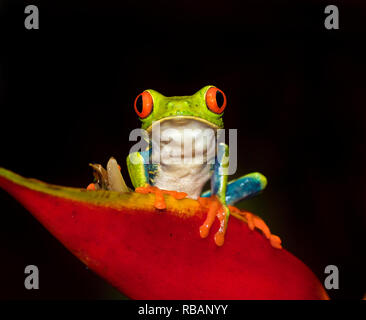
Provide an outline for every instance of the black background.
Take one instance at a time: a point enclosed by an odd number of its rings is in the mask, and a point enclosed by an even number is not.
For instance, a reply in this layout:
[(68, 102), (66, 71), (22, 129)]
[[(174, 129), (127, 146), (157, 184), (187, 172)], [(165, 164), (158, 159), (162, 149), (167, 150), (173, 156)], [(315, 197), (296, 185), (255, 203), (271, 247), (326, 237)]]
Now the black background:
[[(1, 2), (0, 92), (1, 120), (1, 166), (21, 174), (56, 184), (79, 187), (87, 185), (92, 179), (89, 161), (105, 164), (111, 154), (117, 158), (126, 177), (125, 157), (133, 143), (128, 141), (129, 132), (140, 125), (132, 107), (134, 99), (142, 90), (152, 88), (166, 95), (190, 95), (209, 83), (215, 85), (227, 93), (228, 105), (224, 115), (225, 128), (238, 128), (239, 168), (234, 178), (252, 171), (260, 171), (270, 180), (266, 191), (258, 197), (239, 205), (265, 218), (274, 233), (280, 235), (286, 248), (307, 264), (322, 282), (325, 278), (324, 269), (329, 263), (338, 266), (340, 273), (340, 289), (327, 291), (332, 299), (359, 299), (366, 293), (365, 278), (365, 173), (366, 6), (354, 1), (276, 1), (218, 2), (182, 1), (137, 2), (133, 1), (21, 1)], [(0, 191), (0, 264), (1, 276), (0, 299), (113, 299), (124, 297), (83, 265), (41, 226), (33, 217), (5, 192)], [(40, 290), (27, 291), (24, 287), (24, 267), (33, 263), (40, 268)], [(40, 30), (24, 30), (24, 9), (27, 4), (37, 4), (40, 11)], [(337, 4), (340, 11), (340, 30), (324, 29), (324, 7), (329, 4)]]

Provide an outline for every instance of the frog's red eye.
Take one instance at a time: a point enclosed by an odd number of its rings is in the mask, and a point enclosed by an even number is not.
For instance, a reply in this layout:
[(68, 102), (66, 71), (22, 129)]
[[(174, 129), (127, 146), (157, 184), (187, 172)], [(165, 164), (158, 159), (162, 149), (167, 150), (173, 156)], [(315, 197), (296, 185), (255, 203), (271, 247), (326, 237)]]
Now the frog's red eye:
[(226, 106), (226, 102), (227, 103), (225, 94), (219, 89), (215, 87), (211, 87), (206, 93), (206, 104), (209, 109), (213, 112), (219, 114), (221, 114), (224, 110)]
[(144, 91), (144, 92), (137, 96), (134, 103), (134, 107), (135, 111), (140, 118), (145, 118), (151, 114), (153, 107), (153, 100), (151, 95), (148, 91)]

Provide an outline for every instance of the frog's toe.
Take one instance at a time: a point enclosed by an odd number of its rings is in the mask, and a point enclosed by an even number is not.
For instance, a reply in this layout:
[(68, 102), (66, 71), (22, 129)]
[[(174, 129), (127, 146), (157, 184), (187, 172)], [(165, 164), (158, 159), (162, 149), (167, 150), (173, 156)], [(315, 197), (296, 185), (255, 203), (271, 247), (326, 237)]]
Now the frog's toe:
[(90, 183), (87, 187), (86, 189), (89, 190), (96, 190), (96, 185), (94, 183)]
[(148, 185), (145, 186), (136, 188), (135, 192), (148, 194), (146, 193), (154, 193), (155, 195), (155, 200), (154, 207), (159, 210), (166, 209), (166, 205), (164, 197), (164, 194), (168, 194), (179, 200), (184, 198), (188, 195), (186, 194), (187, 193), (168, 190), (164, 190), (154, 186)]
[(278, 236), (271, 234), (270, 238), (270, 242), (273, 247), (278, 249), (282, 249), (281, 240)]
[(225, 234), (226, 232), (228, 219), (230, 212), (227, 206), (221, 203), (219, 199), (215, 196), (211, 196), (210, 198), (199, 198), (198, 200), (202, 206), (207, 207), (208, 211), (206, 219), (200, 228), (200, 236), (203, 238), (207, 237), (211, 228), (211, 227), (214, 222), (216, 216), (219, 220), (220, 226), (218, 231), (216, 233), (214, 238), (215, 242), (218, 246), (222, 246), (224, 243)]
[(233, 215), (238, 218), (247, 222), (250, 229), (250, 230), (254, 230), (255, 228), (259, 229), (270, 242), (273, 247), (276, 248), (280, 249), (282, 248), (281, 244), (281, 240), (278, 236), (271, 234), (271, 232), (269, 228), (265, 222), (259, 217), (247, 211), (243, 211), (235, 207), (231, 206), (229, 206), (230, 209)]
[(146, 186), (139, 187), (135, 189), (135, 192), (140, 193), (146, 194), (150, 193), (154, 193), (155, 194), (155, 198), (154, 207), (157, 209), (165, 209), (166, 207), (165, 200), (162, 191), (158, 188), (150, 185), (146, 185)]

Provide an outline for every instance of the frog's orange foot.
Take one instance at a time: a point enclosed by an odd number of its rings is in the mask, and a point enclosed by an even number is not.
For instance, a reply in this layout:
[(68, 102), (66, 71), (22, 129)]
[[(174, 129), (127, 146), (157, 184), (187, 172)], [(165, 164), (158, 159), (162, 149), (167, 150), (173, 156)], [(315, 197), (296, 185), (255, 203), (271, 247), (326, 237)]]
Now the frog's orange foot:
[(216, 196), (210, 197), (202, 197), (198, 198), (199, 203), (203, 206), (208, 208), (208, 211), (206, 219), (200, 228), (200, 236), (205, 239), (208, 235), (211, 227), (216, 217), (219, 219), (220, 225), (219, 229), (216, 233), (214, 237), (215, 242), (218, 246), (222, 246), (224, 243), (224, 239), (226, 231), (228, 219), (228, 211), (227, 213), (228, 208), (224, 206)]
[(182, 199), (186, 197), (188, 195), (186, 194), (187, 193), (168, 190), (159, 189), (159, 188), (154, 186), (148, 185), (145, 186), (136, 188), (134, 192), (145, 194), (150, 193), (154, 193), (155, 195), (155, 202), (154, 204), (155, 208), (160, 209), (166, 209), (166, 205), (164, 197), (164, 194), (168, 194), (172, 196), (176, 199)]
[(243, 218), (248, 223), (248, 227), (252, 230), (256, 228), (262, 231), (262, 232), (265, 236), (270, 241), (271, 245), (275, 248), (281, 249), (282, 248), (281, 244), (281, 240), (278, 236), (271, 234), (269, 227), (266, 224), (261, 218), (247, 211), (243, 211), (233, 206), (229, 206), (230, 210), (231, 213), (235, 216), (236, 214)]
[(94, 183), (90, 183), (87, 187), (86, 189), (89, 190), (96, 190), (96, 187)]

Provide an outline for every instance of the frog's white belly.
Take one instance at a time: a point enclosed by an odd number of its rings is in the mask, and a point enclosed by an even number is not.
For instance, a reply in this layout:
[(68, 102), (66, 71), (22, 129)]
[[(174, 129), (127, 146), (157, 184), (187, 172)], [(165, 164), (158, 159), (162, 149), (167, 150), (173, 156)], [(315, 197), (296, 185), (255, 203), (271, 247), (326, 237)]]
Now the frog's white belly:
[(154, 152), (154, 146), (152, 157), (154, 163), (158, 163), (158, 170), (153, 180), (153, 184), (161, 189), (172, 190), (187, 193), (188, 197), (196, 199), (201, 195), (204, 186), (212, 174), (211, 168), (215, 155), (216, 131), (210, 127), (205, 123), (192, 119), (185, 119), (181, 117), (176, 117), (159, 123), (160, 129), (160, 134), (152, 138), (154, 143), (160, 145), (159, 152)]
[(188, 197), (196, 199), (201, 195), (205, 183), (209, 180), (212, 173), (210, 171), (210, 167), (208, 164), (196, 166), (198, 165), (186, 165), (177, 167), (173, 165), (160, 165), (160, 169), (154, 179), (154, 185), (160, 188), (160, 189), (173, 190), (187, 193)]

